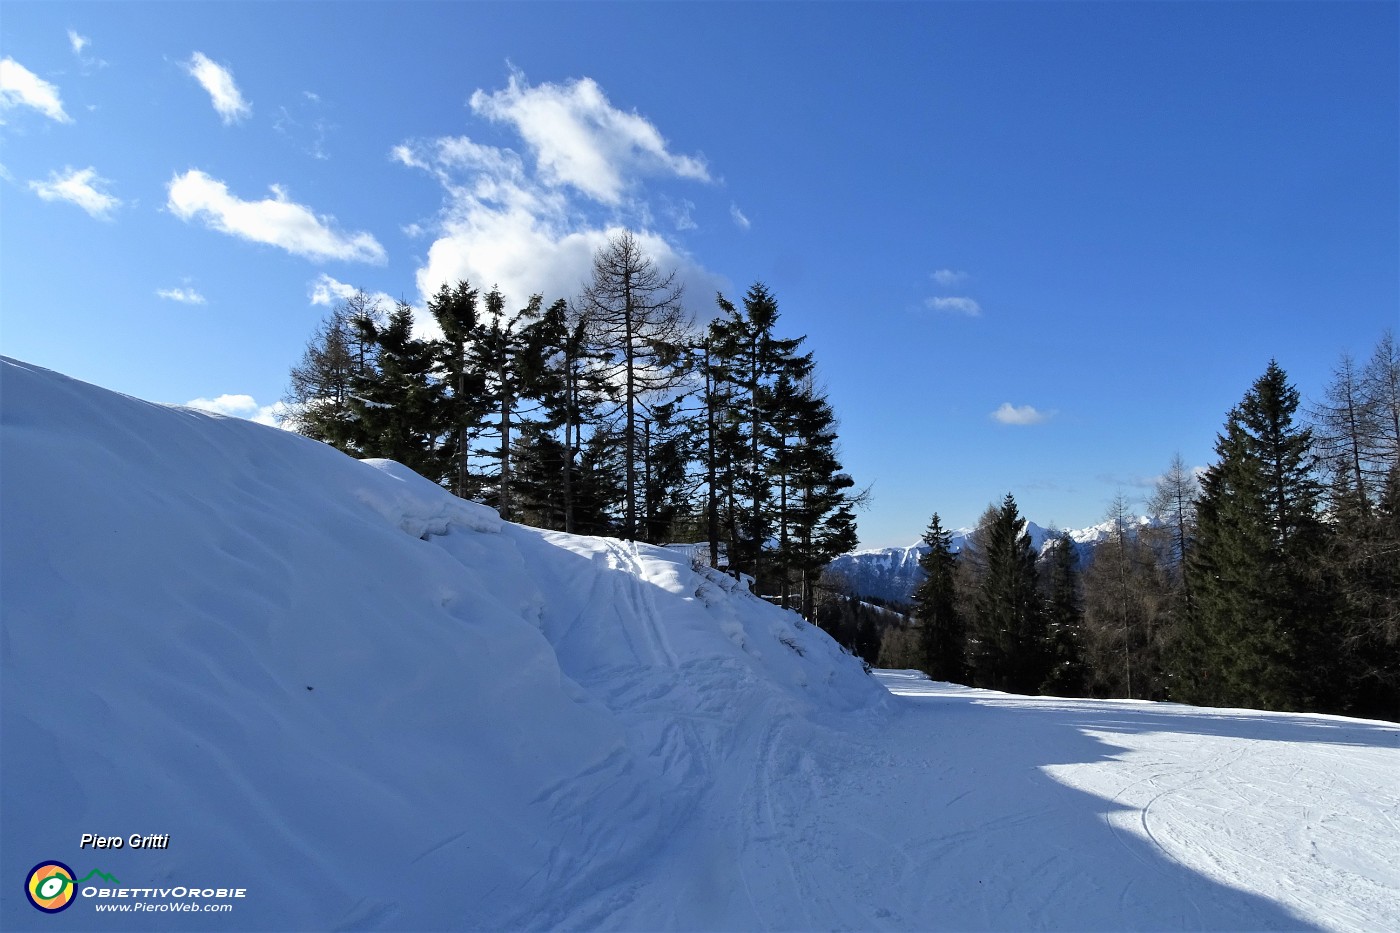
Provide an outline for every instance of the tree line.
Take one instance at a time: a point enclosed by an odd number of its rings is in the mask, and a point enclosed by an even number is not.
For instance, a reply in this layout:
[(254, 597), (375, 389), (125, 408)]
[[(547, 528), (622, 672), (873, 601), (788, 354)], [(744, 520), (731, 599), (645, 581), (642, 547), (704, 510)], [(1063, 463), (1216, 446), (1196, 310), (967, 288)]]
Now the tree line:
[(935, 513), (924, 537), (923, 579), (906, 610), (911, 624), (878, 625), (883, 618), (840, 601), (825, 616), (838, 635), (873, 664), (924, 669), (932, 678), (1015, 692), (1173, 700), (1202, 705), (1340, 713), (1400, 720), (1400, 348), (1387, 332), (1365, 365), (1343, 356), (1321, 401), (1304, 412), (1284, 370), (1273, 361), (1229, 414), (1215, 444), (1215, 461), (1198, 478), (1177, 456), (1147, 501), (1152, 523), (1140, 526), (1121, 494), (1108, 510), (1109, 533), (1082, 568), (1074, 541), (1062, 534), (1036, 554), (1013, 495), (988, 508), (963, 550), (953, 553), (950, 534)]
[(756, 589), (810, 616), (819, 576), (830, 559), (856, 546), (855, 510), (863, 495), (840, 464), (836, 414), (816, 381), (814, 357), (801, 349), (805, 338), (780, 336), (778, 300), (762, 282), (752, 285), (737, 305), (719, 293), (715, 319), (698, 328), (686, 312), (675, 272), (660, 269), (631, 233), (622, 232), (595, 252), (590, 279), (576, 296), (546, 304), (539, 294), (514, 311), (496, 288), (484, 293), (464, 281), (443, 285), (426, 306), (442, 337), (415, 337), (413, 308), (403, 302), (387, 310), (361, 291), (337, 306), (317, 328), (291, 375), (284, 425), (357, 457), (395, 459), (461, 496), (492, 504), (504, 518), (544, 528), (660, 543), (702, 543), (716, 563), (756, 579)]

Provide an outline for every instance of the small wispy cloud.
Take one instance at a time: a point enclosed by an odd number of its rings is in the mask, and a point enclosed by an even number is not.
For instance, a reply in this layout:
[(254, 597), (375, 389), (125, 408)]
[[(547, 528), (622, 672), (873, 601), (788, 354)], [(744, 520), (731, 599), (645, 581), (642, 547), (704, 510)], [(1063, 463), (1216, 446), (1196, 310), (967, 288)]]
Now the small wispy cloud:
[(29, 107), (60, 123), (71, 123), (72, 119), (65, 112), (57, 87), (39, 77), (8, 56), (0, 60), (0, 112), (22, 106)]
[(95, 168), (77, 170), (67, 167), (61, 172), (51, 172), (48, 181), (30, 181), (27, 186), (46, 201), (66, 201), (81, 208), (94, 218), (108, 220), (114, 210), (122, 204), (122, 200), (98, 188), (111, 183), (97, 175)]
[(943, 268), (935, 271), (931, 276), (938, 285), (945, 287), (950, 287), (958, 285), (968, 280), (969, 276), (966, 272), (959, 271), (951, 269)]
[(666, 201), (666, 210), (677, 231), (694, 230), (698, 226), (692, 216), (696, 204), (688, 199), (681, 199), (677, 202)]
[(1008, 402), (1004, 402), (998, 409), (991, 413), (990, 417), (1002, 424), (1018, 426), (1032, 425), (1041, 423), (1053, 416), (1054, 412), (1042, 412), (1029, 405), (1015, 406)]
[(746, 230), (751, 229), (751, 222), (736, 204), (731, 203), (730, 210), (730, 216), (735, 225), (741, 229)]
[[(107, 62), (97, 57), (86, 54), (91, 45), (90, 39), (71, 29), (67, 29), (67, 35), (73, 55), (78, 59), (80, 66), (80, 73), (87, 75), (107, 66)], [(96, 109), (91, 105), (88, 109)]]
[(308, 296), (311, 304), (328, 307), (351, 298), (363, 291), (373, 305), (387, 311), (397, 304), (396, 300), (385, 291), (369, 292), (356, 286), (338, 280), (328, 274), (322, 273), (310, 285)]
[(156, 293), (158, 297), (180, 303), (195, 305), (206, 305), (206, 298), (192, 287), (177, 287), (166, 289), (159, 289)]
[(330, 158), (327, 146), (329, 135), (338, 127), (319, 115), (323, 99), (311, 91), (305, 91), (289, 105), (279, 105), (277, 118), (273, 121), (273, 129), (312, 158), (325, 161)]
[(381, 264), (387, 260), (385, 250), (372, 235), (366, 232), (344, 234), (336, 231), (334, 218), (318, 215), (307, 207), (290, 201), (282, 187), (270, 186), (274, 197), (256, 201), (243, 200), (232, 194), (225, 183), (197, 170), (191, 170), (172, 179), (168, 186), (168, 208), (177, 216), (186, 221), (199, 217), (211, 229), (251, 241), (275, 246), (312, 260), (330, 259)]
[(243, 97), (229, 69), (211, 60), (201, 52), (196, 51), (185, 66), (188, 73), (197, 80), (210, 96), (213, 106), (226, 126), (251, 116), (252, 105)]
[(925, 306), (937, 312), (956, 313), (972, 317), (981, 316), (982, 308), (975, 300), (965, 297), (934, 297), (925, 300)]

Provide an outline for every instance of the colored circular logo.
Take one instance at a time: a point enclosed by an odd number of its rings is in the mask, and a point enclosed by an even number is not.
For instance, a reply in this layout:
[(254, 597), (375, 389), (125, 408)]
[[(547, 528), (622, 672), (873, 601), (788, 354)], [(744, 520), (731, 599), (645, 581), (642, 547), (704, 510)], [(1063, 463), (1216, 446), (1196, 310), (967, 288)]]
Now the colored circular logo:
[(56, 913), (69, 907), (76, 896), (75, 876), (73, 870), (65, 864), (57, 861), (46, 861), (35, 866), (27, 876), (25, 890), (28, 900), (36, 909), (48, 913)]

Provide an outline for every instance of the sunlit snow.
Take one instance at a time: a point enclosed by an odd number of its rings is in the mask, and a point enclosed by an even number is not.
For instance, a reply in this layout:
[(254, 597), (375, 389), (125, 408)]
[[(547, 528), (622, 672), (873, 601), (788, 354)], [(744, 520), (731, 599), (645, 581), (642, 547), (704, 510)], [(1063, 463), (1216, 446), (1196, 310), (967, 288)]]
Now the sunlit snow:
[[(8, 359), (0, 368), (0, 805), (0, 927), (7, 930), (284, 929), (890, 929), (1400, 929), (1400, 728), (1390, 723), (1154, 704), (1018, 697), (930, 682), (913, 672), (868, 673), (816, 628), (754, 597), (728, 577), (693, 567), (686, 552), (522, 528), (387, 461), (357, 462), (323, 445), (256, 424), (131, 399)], [(127, 887), (228, 884), (248, 891), (228, 914), (97, 914), (95, 896), (48, 917), (21, 894), (27, 871), (56, 858), (83, 874), (100, 869)], [(167, 849), (81, 850), (81, 834), (169, 833)]]

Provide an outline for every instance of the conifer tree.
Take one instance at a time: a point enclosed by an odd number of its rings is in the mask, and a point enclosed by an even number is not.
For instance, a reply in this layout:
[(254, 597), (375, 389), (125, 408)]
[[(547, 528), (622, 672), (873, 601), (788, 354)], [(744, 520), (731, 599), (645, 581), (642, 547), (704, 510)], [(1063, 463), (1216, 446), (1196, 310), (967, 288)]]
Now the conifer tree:
[(780, 432), (788, 415), (783, 405), (796, 386), (806, 381), (814, 365), (810, 354), (797, 353), (804, 338), (780, 338), (774, 333), (779, 316), (776, 299), (763, 283), (754, 283), (746, 293), (742, 312), (720, 294), (717, 300), (722, 313), (713, 326), (713, 349), (732, 388), (731, 396), (737, 416), (731, 436), (740, 446), (733, 475), (730, 562), (759, 579), (763, 574), (764, 549), (778, 527), (771, 503), (780, 473), (774, 469), (775, 451), (785, 446)]
[(575, 533), (578, 529), (577, 517), (581, 485), (585, 481), (580, 475), (585, 444), (585, 432), (598, 422), (600, 409), (616, 399), (617, 391), (607, 377), (605, 352), (595, 349), (590, 336), (590, 319), (581, 304), (557, 301), (547, 309), (540, 323), (541, 344), (545, 348), (541, 400), (547, 413), (546, 421), (550, 428), (562, 431), (560, 442), (562, 458), (558, 473), (559, 494), (562, 510), (562, 530)]
[(1200, 495), (1200, 483), (1178, 452), (1174, 457), (1167, 471), (1157, 482), (1147, 504), (1148, 512), (1159, 524), (1144, 531), (1152, 540), (1162, 542), (1166, 565), (1169, 569), (1173, 585), (1179, 588), (1184, 611), (1189, 611), (1190, 599), (1189, 555), (1194, 542), (1197, 503)]
[(611, 239), (594, 256), (592, 278), (579, 301), (587, 314), (595, 344), (611, 361), (609, 376), (621, 387), (621, 429), (619, 433), (624, 452), (623, 537), (635, 541), (639, 531), (639, 506), (642, 490), (638, 474), (643, 410), (648, 394), (668, 392), (679, 384), (684, 375), (676, 364), (687, 341), (687, 320), (681, 304), (682, 290), (673, 271), (663, 273), (632, 234), (626, 230)]
[(359, 430), (351, 404), (355, 384), (371, 376), (375, 368), (375, 346), (355, 323), (362, 318), (375, 323), (382, 322), (383, 312), (375, 301), (361, 290), (353, 295), (339, 303), (319, 325), (308, 343), (301, 361), (291, 369), (289, 390), (284, 398), (287, 409), (282, 425), (300, 434), (329, 444), (353, 456), (365, 456), (357, 445)]
[(452, 457), (450, 489), (458, 496), (468, 498), (480, 494), (470, 468), (471, 441), (480, 433), (486, 412), (484, 375), (470, 354), (483, 335), (478, 316), (478, 292), (464, 279), (451, 286), (444, 282), (435, 296), (428, 301), (427, 309), (439, 325), (443, 335), (436, 348), (438, 365), (444, 387), (444, 418), (449, 426)]
[(1093, 695), (1159, 699), (1165, 695), (1165, 675), (1162, 669), (1162, 649), (1170, 599), (1163, 566), (1140, 533), (1127, 499), (1119, 493), (1108, 508), (1108, 538), (1096, 547), (1093, 562), (1083, 575), (1085, 645)]
[(919, 626), (920, 667), (934, 680), (959, 683), (964, 681), (966, 674), (966, 637), (964, 621), (958, 609), (955, 575), (957, 558), (951, 549), (951, 533), (943, 528), (939, 515), (935, 512), (923, 537), (927, 549), (919, 558), (919, 564), (924, 572), (924, 578), (912, 594), (915, 605), (913, 615)]
[[(1371, 404), (1366, 394), (1361, 375), (1349, 353), (1343, 355), (1327, 388), (1325, 400), (1314, 407), (1310, 413), (1316, 430), (1318, 452), (1323, 466), (1336, 476), (1332, 485), (1334, 509), (1356, 510), (1363, 515), (1369, 513), (1372, 503), (1371, 488), (1380, 477), (1374, 477), (1372, 466), (1382, 424), (1380, 406)], [(1337, 501), (1337, 493), (1345, 493), (1351, 501)]]
[(356, 427), (355, 445), (361, 456), (393, 459), (437, 483), (447, 479), (453, 464), (453, 447), (443, 442), (453, 427), (445, 409), (443, 384), (433, 375), (438, 361), (431, 343), (413, 336), (413, 313), (410, 306), (400, 301), (381, 326), (367, 317), (355, 321), (358, 339), (375, 345), (377, 369), (356, 377), (350, 404)]
[(734, 411), (735, 396), (731, 378), (718, 349), (723, 336), (722, 324), (713, 320), (695, 350), (696, 374), (700, 383), (699, 400), (701, 408), (696, 429), (698, 436), (696, 441), (704, 471), (705, 507), (704, 527), (713, 566), (721, 566), (721, 542), (733, 539), (724, 531), (733, 524), (724, 520), (733, 506), (736, 452), (740, 446)]
[(495, 448), (483, 451), (488, 458), (496, 461), (495, 486), (491, 502), (505, 519), (512, 520), (514, 507), (513, 453), (515, 436), (524, 424), (537, 420), (543, 407), (539, 399), (553, 396), (558, 390), (558, 378), (545, 364), (550, 327), (557, 319), (559, 310), (545, 320), (541, 295), (533, 295), (525, 308), (508, 317), (503, 296), (494, 288), (485, 299), (487, 318), (480, 327), (478, 338), (471, 350), (471, 363), (483, 380), (483, 399), (488, 415), (494, 415)]
[(1400, 348), (1393, 331), (1386, 330), (1361, 374), (1361, 388), (1364, 404), (1374, 426), (1374, 434), (1368, 445), (1368, 470), (1373, 480), (1372, 487), (1380, 490), (1386, 483), (1392, 470), (1400, 466)]
[(1217, 462), (1204, 475), (1192, 569), (1198, 597), (1182, 659), (1189, 667), (1176, 673), (1183, 700), (1278, 709), (1339, 708), (1345, 701), (1329, 694), (1338, 672), (1339, 637), (1329, 581), (1320, 575), (1322, 528), (1317, 516), (1319, 485), (1314, 477), (1310, 429), (1294, 426), (1298, 395), (1277, 363), (1273, 361), (1233, 411), (1216, 443)]
[(1041, 691), (1054, 694), (1075, 696), (1083, 693), (1086, 681), (1084, 650), (1083, 611), (1080, 592), (1077, 551), (1074, 540), (1062, 532), (1054, 541), (1044, 561), (1046, 568), (1042, 576), (1045, 581), (1047, 592), (1045, 604), (1048, 673)]
[(776, 393), (782, 404), (773, 421), (784, 426), (777, 432), (782, 439), (774, 460), (778, 490), (777, 522), (779, 530), (775, 568), (782, 576), (781, 594), (786, 602), (789, 579), (799, 585), (800, 611), (811, 619), (815, 600), (815, 587), (825, 566), (835, 557), (855, 547), (858, 542), (854, 509), (868, 493), (853, 493), (854, 481), (843, 469), (839, 458), (836, 416), (829, 403), (808, 377), (797, 391)]
[(968, 663), (975, 685), (1023, 693), (1034, 693), (1045, 680), (1048, 665), (1045, 647), (1044, 622), (1038, 601), (1036, 560), (1030, 537), (1012, 494), (1008, 493), (1000, 507), (991, 507), (975, 534), (981, 570), (969, 640)]

